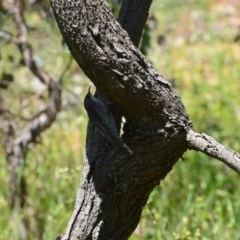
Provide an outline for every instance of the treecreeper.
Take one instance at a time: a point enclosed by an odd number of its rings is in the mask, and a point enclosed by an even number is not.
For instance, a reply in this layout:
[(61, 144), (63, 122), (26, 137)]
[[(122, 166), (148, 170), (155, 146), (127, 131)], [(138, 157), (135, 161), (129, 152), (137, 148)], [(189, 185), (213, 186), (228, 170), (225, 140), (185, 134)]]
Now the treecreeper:
[(126, 151), (130, 154), (132, 155), (132, 151), (123, 141), (118, 132), (116, 127), (116, 123), (112, 114), (109, 108), (101, 101), (97, 98), (92, 95), (89, 87), (88, 93), (85, 97), (84, 102), (84, 106), (87, 112), (89, 119), (94, 125), (101, 134), (113, 145), (126, 152)]

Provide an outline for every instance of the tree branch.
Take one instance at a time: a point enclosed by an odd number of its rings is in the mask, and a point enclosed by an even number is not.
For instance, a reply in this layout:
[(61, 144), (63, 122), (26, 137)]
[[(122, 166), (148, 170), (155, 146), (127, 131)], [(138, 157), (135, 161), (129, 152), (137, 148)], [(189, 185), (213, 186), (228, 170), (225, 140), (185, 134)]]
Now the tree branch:
[(146, 1), (138, 0), (134, 0), (136, 1), (130, 0), (124, 0), (122, 4), (119, 15), (118, 20), (118, 21), (121, 25), (127, 32), (131, 40), (136, 47), (138, 47), (142, 34), (143, 29), (148, 16), (148, 12), (150, 7), (152, 3), (152, 0), (144, 0)]
[(240, 154), (232, 150), (227, 148), (221, 144), (217, 142), (214, 138), (205, 134), (200, 134), (191, 130), (187, 133), (187, 138), (189, 149), (194, 149), (192, 150), (200, 151), (214, 158), (219, 160), (227, 165), (231, 168), (240, 173)]
[[(60, 83), (41, 68), (35, 60), (33, 50), (31, 44), (29, 43), (27, 34), (28, 32), (25, 20), (23, 14), (23, 9), (21, 9), (21, 1), (17, 0), (8, 0), (8, 5), (9, 11), (12, 15), (17, 31), (16, 36), (6, 35), (2, 34), (0, 37), (4, 37), (9, 41), (13, 42), (19, 48), (23, 63), (31, 72), (35, 76), (43, 83), (46, 85), (49, 93), (49, 99), (45, 109), (34, 116), (24, 129), (18, 129), (14, 123), (14, 120), (9, 120), (5, 113), (2, 117), (3, 122), (0, 127), (2, 128), (3, 132), (2, 144), (3, 144), (6, 156), (10, 178), (10, 205), (14, 210), (16, 216), (20, 215), (19, 211), (25, 207), (25, 201), (27, 193), (27, 187), (24, 176), (24, 167), (26, 155), (30, 144), (36, 143), (38, 138), (43, 131), (49, 127), (55, 120), (57, 114), (60, 110), (61, 106), (61, 88)], [(19, 238), (23, 240), (28, 239), (28, 220), (24, 217), (20, 223)]]
[(54, 81), (51, 76), (44, 71), (36, 62), (33, 56), (33, 52), (31, 44), (28, 42), (28, 38), (27, 34), (28, 32), (26, 24), (21, 7), (21, 1), (15, 0), (8, 0), (9, 2), (9, 9), (12, 14), (18, 32), (17, 36), (14, 40), (15, 43), (18, 47), (22, 56), (22, 58), (24, 65), (28, 67), (33, 74), (43, 83), (48, 86), (49, 86), (51, 81)]
[[(43, 70), (37, 63), (34, 58), (34, 54), (31, 45), (28, 41), (27, 32), (27, 28), (21, 7), (21, 2), (17, 0), (8, 0), (8, 4), (9, 12), (11, 12), (16, 26), (17, 32), (16, 36), (9, 35), (9, 41), (15, 43), (19, 50), (24, 64), (37, 78), (47, 86), (50, 97), (45, 109), (34, 116), (24, 129), (18, 129), (14, 123), (14, 120), (10, 120), (5, 114), (3, 117), (3, 121), (1, 125), (4, 135), (2, 139), (2, 143), (5, 150), (10, 178), (10, 206), (13, 208), (20, 205), (21, 209), (25, 206), (26, 186), (23, 173), (26, 154), (30, 144), (36, 143), (37, 139), (44, 130), (51, 126), (55, 119), (57, 114), (60, 110), (61, 106), (61, 88), (59, 82)], [(27, 239), (27, 229), (24, 233), (19, 237), (22, 239)]]

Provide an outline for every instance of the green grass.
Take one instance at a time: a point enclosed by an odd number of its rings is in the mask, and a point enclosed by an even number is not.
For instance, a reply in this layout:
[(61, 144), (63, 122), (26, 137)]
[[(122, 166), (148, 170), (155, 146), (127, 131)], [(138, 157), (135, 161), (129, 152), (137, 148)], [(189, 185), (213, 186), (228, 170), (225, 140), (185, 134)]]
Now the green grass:
[[(152, 11), (159, 23), (152, 33), (152, 47), (149, 52), (148, 57), (159, 71), (174, 84), (176, 90), (182, 99), (196, 130), (211, 135), (224, 144), (240, 152), (240, 92), (240, 44), (232, 41), (236, 30), (223, 24), (220, 32), (216, 27), (222, 22), (229, 23), (229, 16), (220, 14), (217, 10), (216, 4), (211, 1), (198, 1), (190, 0), (181, 2), (165, 1), (155, 1)], [(207, 239), (235, 240), (240, 239), (239, 223), (240, 215), (240, 201), (239, 176), (234, 172), (219, 162), (199, 153), (189, 151), (184, 156), (184, 161), (180, 160), (171, 172), (152, 193), (148, 203), (144, 210), (139, 226), (140, 234), (134, 234), (130, 240), (188, 240)], [(64, 80), (64, 88), (73, 92), (79, 91), (78, 105), (66, 107), (64, 111), (60, 113), (56, 122), (42, 137), (42, 143), (32, 148), (29, 152), (24, 173), (27, 180), (28, 189), (27, 206), (22, 216), (26, 215), (31, 220), (29, 224), (30, 232), (30, 239), (54, 239), (58, 233), (63, 233), (66, 227), (73, 208), (77, 188), (80, 182), (82, 163), (84, 156), (85, 136), (87, 119), (81, 103), (87, 83), (81, 71), (73, 63)], [(41, 21), (32, 13), (27, 16), (29, 21), (36, 24), (37, 30), (31, 31), (29, 36), (40, 61), (51, 74), (57, 76), (66, 63), (69, 56), (67, 50), (61, 47), (61, 38), (57, 29), (53, 26)], [(8, 176), (3, 152), (0, 147), (0, 180), (1, 184), (0, 197), (0, 240), (11, 239), (18, 239), (19, 231), (17, 223), (19, 219), (14, 220), (12, 213), (8, 206)], [(13, 45), (7, 45), (0, 54), (7, 65), (0, 64), (1, 68), (14, 69), (15, 82), (8, 93), (2, 93), (13, 112), (19, 111), (19, 95), (25, 96), (22, 92), (30, 89), (28, 82), (31, 81), (31, 75), (23, 68), (15, 68), (7, 61), (9, 54), (14, 54), (16, 50)], [(28, 115), (36, 110), (37, 102), (31, 101), (30, 109), (24, 109), (23, 114)], [(156, 39), (160, 34), (165, 36), (166, 40), (165, 49), (158, 45)], [(68, 91), (63, 90), (64, 102), (72, 98)], [(22, 121), (20, 125), (26, 124)]]

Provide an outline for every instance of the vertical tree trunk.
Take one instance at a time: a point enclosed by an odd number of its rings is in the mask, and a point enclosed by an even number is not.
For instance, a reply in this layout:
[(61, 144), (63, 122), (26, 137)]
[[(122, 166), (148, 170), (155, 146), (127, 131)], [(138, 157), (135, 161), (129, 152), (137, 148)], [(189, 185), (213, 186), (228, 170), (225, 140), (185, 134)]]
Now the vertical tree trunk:
[[(103, 1), (64, 1), (52, 0), (52, 5), (59, 27), (72, 54), (84, 71), (96, 85), (119, 110), (120, 116), (124, 115), (126, 119), (122, 138), (131, 148), (134, 152), (131, 156), (112, 146), (106, 140), (95, 128), (90, 121), (88, 127), (86, 151), (82, 180), (77, 196), (75, 208), (66, 233), (62, 239), (103, 239), (123, 240), (128, 238), (137, 226), (142, 210), (153, 188), (163, 179), (187, 148), (186, 134), (191, 125), (183, 106), (180, 100), (172, 90), (171, 85), (161, 77), (135, 48), (125, 33), (116, 22)], [(128, 0), (124, 1), (121, 11), (120, 22), (129, 32), (135, 46), (138, 45), (143, 27), (152, 1)]]

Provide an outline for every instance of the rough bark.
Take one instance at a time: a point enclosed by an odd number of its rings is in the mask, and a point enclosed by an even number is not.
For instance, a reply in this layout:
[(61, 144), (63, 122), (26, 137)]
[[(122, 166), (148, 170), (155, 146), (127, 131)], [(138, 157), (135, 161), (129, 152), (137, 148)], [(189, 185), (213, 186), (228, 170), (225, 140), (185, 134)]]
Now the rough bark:
[[(105, 1), (97, 0), (88, 1), (84, 0), (51, 0), (53, 9), (58, 25), (71, 53), (84, 72), (104, 95), (117, 106), (120, 112), (126, 119), (122, 138), (133, 151), (131, 156), (108, 144), (105, 138), (99, 134), (93, 125), (89, 122), (86, 149), (86, 156), (81, 185), (78, 192), (74, 211), (66, 233), (62, 239), (104, 239), (123, 240), (129, 237), (138, 223), (142, 209), (145, 204), (152, 189), (162, 180), (185, 151), (193, 146), (194, 138), (190, 138), (188, 134), (192, 129), (192, 125), (180, 99), (173, 90), (171, 85), (157, 72), (136, 47), (139, 41), (138, 37), (141, 30), (143, 25), (139, 24), (139, 29), (135, 32), (129, 34), (134, 42), (131, 41), (128, 35), (114, 18), (107, 6)], [(128, 17), (123, 15), (119, 18), (128, 31), (134, 31), (134, 27), (124, 23)], [(145, 12), (138, 9), (143, 1), (124, 1), (136, 6), (140, 13)], [(146, 20), (147, 10), (144, 14), (135, 17), (141, 18), (141, 23)]]
[[(89, 123), (87, 142), (87, 152), (82, 183), (78, 193), (74, 212), (66, 234), (62, 239), (127, 239), (135, 228), (139, 220), (142, 209), (146, 202), (151, 191), (172, 168), (174, 164), (187, 148), (187, 143), (183, 141), (187, 130), (191, 125), (179, 97), (174, 93), (170, 84), (166, 81), (154, 69), (134, 46), (126, 32), (124, 32), (109, 11), (105, 4), (100, 1), (90, 1), (86, 3), (82, 1), (63, 2), (52, 1), (53, 8), (60, 28), (72, 54), (83, 70), (95, 84), (110, 100), (116, 104), (126, 119), (124, 139), (134, 152), (133, 156), (124, 155), (117, 149), (111, 148), (102, 136), (96, 133), (95, 129)], [(72, 12), (69, 20), (68, 12)]]
[(187, 135), (187, 139), (189, 147), (189, 149), (194, 149), (192, 150), (200, 151), (214, 158), (219, 160), (227, 165), (231, 168), (235, 170), (239, 173), (240, 173), (240, 154), (224, 146), (219, 143), (213, 138), (204, 133), (200, 134), (190, 130)]
[[(177, 131), (188, 126), (188, 118), (180, 99), (173, 90), (170, 84), (160, 75), (156, 71), (140, 52), (135, 48), (126, 32), (124, 32), (109, 10), (104, 1), (58, 1), (53, 0), (52, 4), (59, 27), (73, 56), (85, 73), (97, 87), (103, 93), (120, 108), (125, 117), (139, 125), (145, 125), (155, 129), (163, 127), (167, 124), (175, 126)], [(163, 111), (164, 107), (168, 111)]]

